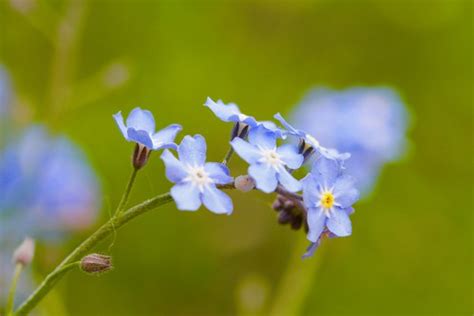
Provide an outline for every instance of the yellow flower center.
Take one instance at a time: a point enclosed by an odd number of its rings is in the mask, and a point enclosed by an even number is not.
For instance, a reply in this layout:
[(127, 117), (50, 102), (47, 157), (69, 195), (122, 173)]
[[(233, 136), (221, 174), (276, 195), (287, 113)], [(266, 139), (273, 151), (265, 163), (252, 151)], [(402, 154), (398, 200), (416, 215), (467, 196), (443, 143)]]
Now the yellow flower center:
[(330, 209), (334, 204), (334, 195), (330, 192), (324, 192), (322, 195), (320, 201), (323, 208)]

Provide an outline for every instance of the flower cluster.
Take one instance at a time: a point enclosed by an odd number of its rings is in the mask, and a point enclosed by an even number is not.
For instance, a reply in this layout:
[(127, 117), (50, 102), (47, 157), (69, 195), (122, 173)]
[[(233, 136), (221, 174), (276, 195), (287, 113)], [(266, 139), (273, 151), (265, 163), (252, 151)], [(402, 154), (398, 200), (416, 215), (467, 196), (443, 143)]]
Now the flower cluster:
[[(209, 97), (204, 105), (210, 109), (220, 120), (234, 123), (230, 140), (230, 155), (234, 152), (248, 163), (248, 175), (239, 176), (235, 182), (227, 166), (227, 158), (223, 163), (206, 162), (206, 141), (202, 135), (185, 136), (179, 145), (173, 143), (182, 126), (174, 124), (156, 133), (153, 115), (149, 111), (136, 108), (129, 114), (126, 126), (119, 111), (114, 117), (124, 137), (129, 141), (135, 142), (140, 149), (135, 151), (133, 162), (136, 169), (142, 168), (148, 159), (142, 160), (142, 164), (137, 168), (136, 162), (142, 151), (146, 151), (146, 158), (151, 151), (166, 148), (160, 156), (166, 167), (166, 177), (174, 184), (170, 193), (180, 211), (196, 211), (203, 205), (215, 214), (231, 214), (233, 210), (232, 199), (221, 190), (234, 187), (246, 193), (254, 188), (266, 193), (277, 193), (277, 199), (273, 205), (274, 209), (280, 213), (279, 222), (283, 224), (290, 223), (295, 230), (304, 227), (311, 245), (306, 256), (311, 255), (324, 236), (343, 237), (350, 235), (352, 230), (349, 216), (353, 211), (352, 205), (357, 201), (359, 194), (355, 187), (353, 178), (345, 174), (344, 165), (350, 154), (323, 147), (311, 134), (293, 127), (279, 113), (274, 116), (284, 127), (280, 127), (272, 121), (258, 121), (253, 117), (241, 113), (237, 105), (232, 103), (226, 104), (220, 100), (216, 102)], [(302, 179), (295, 178), (294, 172), (306, 164), (312, 165), (311, 171)], [(282, 143), (289, 136), (298, 140), (298, 144), (291, 142)], [(177, 158), (171, 151), (177, 151)]]

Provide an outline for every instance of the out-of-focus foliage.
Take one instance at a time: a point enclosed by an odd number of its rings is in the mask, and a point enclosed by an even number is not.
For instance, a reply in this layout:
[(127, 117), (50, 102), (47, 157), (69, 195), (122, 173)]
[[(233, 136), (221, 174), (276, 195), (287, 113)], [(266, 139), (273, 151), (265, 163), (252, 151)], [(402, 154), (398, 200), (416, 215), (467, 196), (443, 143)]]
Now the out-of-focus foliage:
[[(356, 205), (351, 238), (329, 240), (322, 245), (314, 258), (293, 264), (298, 270), (320, 262), (301, 309), (304, 314), (472, 314), (472, 43), (472, 2), (455, 0), (417, 1), (303, 1), (285, 2), (257, 1), (95, 1), (9, 0), (0, 2), (0, 62), (9, 75), (14, 95), (11, 103), (15, 127), (42, 122), (54, 133), (65, 134), (85, 151), (104, 186), (101, 220), (105, 220), (119, 200), (129, 174), (132, 145), (124, 141), (110, 115), (139, 106), (153, 110), (158, 126), (179, 122), (184, 128), (182, 135), (200, 133), (208, 140), (208, 160), (217, 161), (226, 153), (230, 125), (221, 122), (202, 106), (208, 96), (238, 103), (243, 112), (261, 119), (270, 119), (275, 112), (289, 113), (310, 88), (320, 85), (342, 90), (354, 86), (389, 86), (397, 90), (415, 118), (410, 135), (414, 149), (404, 162), (384, 168), (372, 197)], [(238, 312), (266, 312), (272, 305), (296, 241), (305, 237), (277, 224), (269, 196), (254, 191), (246, 196), (233, 191), (234, 211), (232, 216), (216, 216), (208, 212), (184, 213), (171, 205), (136, 220), (118, 234), (111, 249), (115, 270), (97, 279), (74, 272), (58, 286), (59, 296), (71, 315), (232, 314)], [(170, 189), (162, 163), (153, 153), (132, 194), (131, 204)], [(34, 268), (35, 274), (43, 274), (85, 236), (79, 234), (53, 250), (40, 243)], [(230, 162), (233, 175), (244, 173), (247, 166), (236, 158)], [(57, 303), (57, 296), (52, 295), (40, 306), (45, 310)], [(15, 132), (0, 126), (0, 141)], [(111, 240), (98, 250), (108, 250)]]

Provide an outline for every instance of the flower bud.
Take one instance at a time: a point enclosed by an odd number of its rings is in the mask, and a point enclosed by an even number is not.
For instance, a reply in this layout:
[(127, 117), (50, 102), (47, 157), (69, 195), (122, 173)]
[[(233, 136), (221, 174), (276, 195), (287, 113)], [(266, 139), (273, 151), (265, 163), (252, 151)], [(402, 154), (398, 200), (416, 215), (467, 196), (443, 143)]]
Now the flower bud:
[(249, 129), (249, 125), (241, 122), (237, 122), (234, 126), (231, 133), (231, 140), (232, 140), (237, 137), (241, 138), (245, 138), (248, 134)]
[(132, 161), (134, 168), (138, 170), (145, 166), (152, 151), (145, 146), (141, 144), (137, 143), (135, 147), (134, 154), (133, 153)]
[(255, 187), (255, 180), (249, 176), (247, 175), (241, 175), (236, 178), (234, 184), (236, 189), (237, 189), (243, 192), (248, 192), (254, 189)]
[(106, 255), (96, 254), (89, 254), (82, 259), (80, 263), (80, 267), (84, 272), (92, 274), (96, 274), (108, 271), (112, 268), (111, 257)]
[(34, 255), (35, 249), (35, 244), (34, 240), (28, 237), (27, 237), (14, 252), (13, 259), (14, 263), (19, 264), (21, 264), (25, 266), (31, 263), (32, 260)]

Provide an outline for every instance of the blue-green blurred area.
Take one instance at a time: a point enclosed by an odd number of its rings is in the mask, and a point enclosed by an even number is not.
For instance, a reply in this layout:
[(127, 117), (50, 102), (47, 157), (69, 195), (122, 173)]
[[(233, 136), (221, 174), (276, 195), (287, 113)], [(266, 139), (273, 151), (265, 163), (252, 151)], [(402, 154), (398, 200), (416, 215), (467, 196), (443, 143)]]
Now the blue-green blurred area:
[[(272, 197), (256, 191), (246, 194), (231, 192), (235, 207), (232, 216), (217, 216), (202, 208), (199, 212), (180, 212), (171, 204), (137, 219), (118, 233), (111, 251), (116, 269), (100, 277), (92, 277), (73, 271), (39, 308), (44, 314), (97, 315), (181, 315), (286, 314), (284, 298), (298, 306), (293, 312), (307, 315), (469, 315), (473, 314), (472, 139), (473, 97), (472, 2), (452, 0), (384, 1), (159, 1), (103, 0), (91, 1), (3, 0), (0, 4), (0, 62), (11, 77), (14, 94), (14, 122), (16, 127), (44, 121), (55, 132), (67, 135), (86, 152), (102, 183), (103, 201), (100, 222), (105, 221), (119, 201), (131, 170), (130, 159), (133, 145), (124, 141), (111, 116), (120, 110), (126, 113), (137, 105), (153, 111), (158, 127), (180, 122), (186, 134), (200, 133), (207, 138), (209, 161), (221, 161), (226, 151), (231, 125), (221, 122), (202, 105), (208, 96), (238, 103), (243, 112), (267, 120), (276, 112), (289, 113), (310, 88), (320, 85), (341, 89), (359, 85), (387, 85), (397, 89), (411, 112), (410, 150), (404, 161), (386, 166), (372, 195), (356, 204), (351, 238), (327, 240), (311, 260), (294, 260), (296, 250), (303, 254), (304, 234), (277, 224), (275, 212), (271, 210)], [(141, 171), (130, 202), (135, 203), (168, 190), (172, 185), (164, 178), (164, 169), (158, 153), (153, 153), (147, 167)], [(43, 275), (87, 235), (88, 231), (68, 238), (53, 250), (39, 244), (34, 272)], [(246, 166), (235, 156), (230, 165), (233, 176), (244, 173)], [(109, 240), (98, 249), (106, 252), (113, 240)], [(291, 277), (295, 271), (308, 271), (303, 277)], [(15, 133), (10, 129), (0, 129), (1, 133)]]

